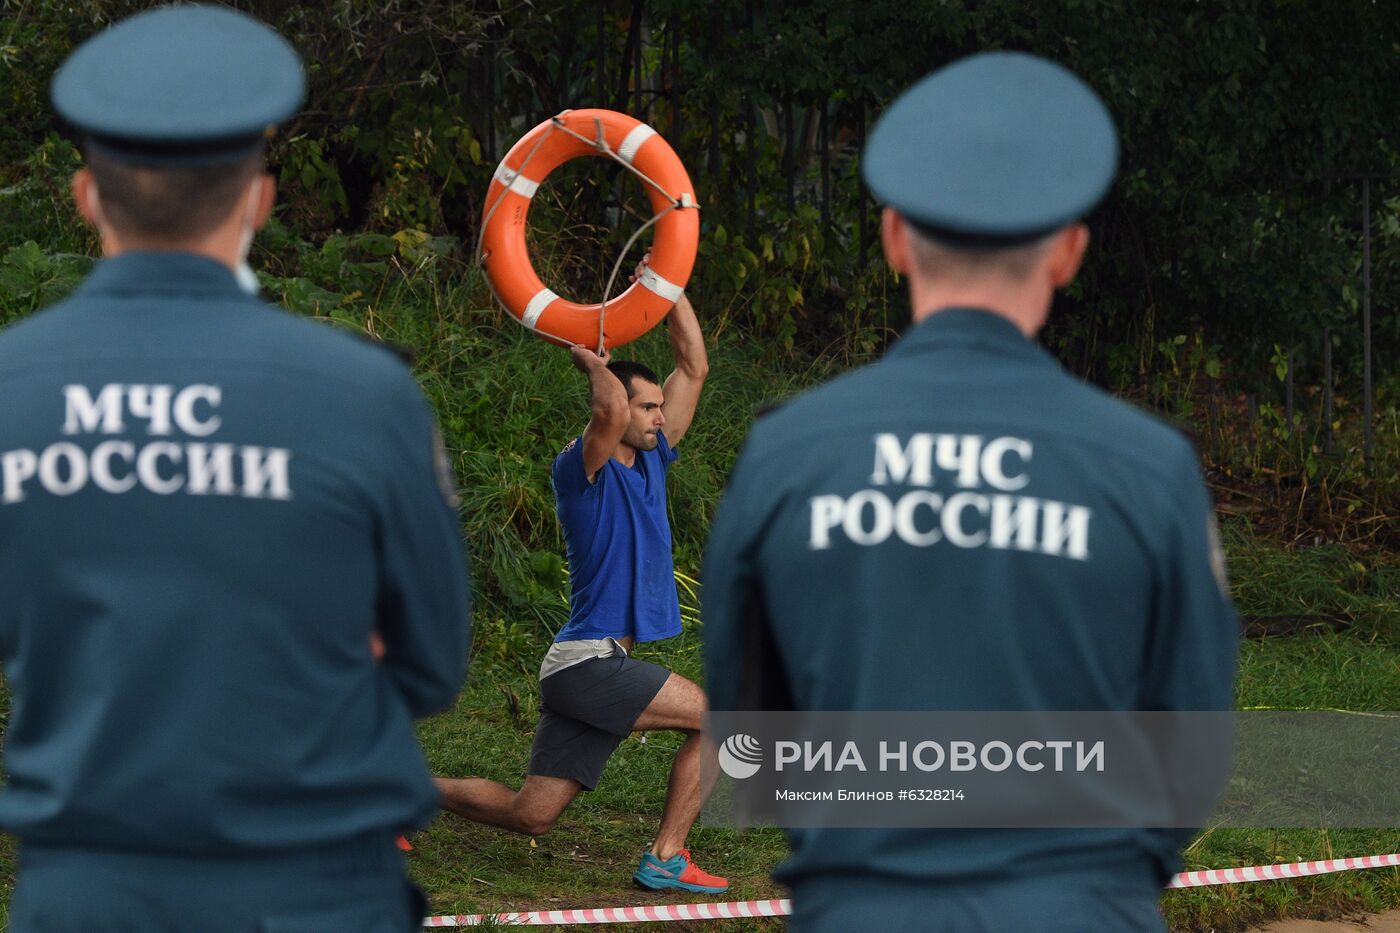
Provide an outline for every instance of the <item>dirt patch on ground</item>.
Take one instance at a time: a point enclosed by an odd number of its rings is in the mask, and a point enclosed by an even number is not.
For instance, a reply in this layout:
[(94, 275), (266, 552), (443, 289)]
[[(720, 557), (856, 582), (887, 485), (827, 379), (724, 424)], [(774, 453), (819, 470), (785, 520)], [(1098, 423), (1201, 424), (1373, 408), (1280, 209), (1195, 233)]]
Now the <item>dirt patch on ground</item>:
[(1292, 920), (1278, 921), (1263, 927), (1251, 928), (1250, 933), (1400, 933), (1400, 910), (1393, 910), (1384, 913), (1348, 920), (1322, 921), (1314, 920)]

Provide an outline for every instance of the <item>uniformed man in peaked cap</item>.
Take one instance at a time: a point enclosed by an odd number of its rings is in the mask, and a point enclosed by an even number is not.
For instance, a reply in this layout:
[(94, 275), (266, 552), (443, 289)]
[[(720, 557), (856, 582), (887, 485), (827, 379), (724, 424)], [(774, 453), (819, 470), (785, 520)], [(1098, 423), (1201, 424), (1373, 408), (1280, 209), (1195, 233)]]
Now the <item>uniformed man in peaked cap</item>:
[[(862, 160), (865, 180), (884, 203), (882, 242), (890, 265), (908, 281), (914, 323), (883, 360), (807, 393), (755, 423), (713, 524), (704, 572), (705, 664), (712, 708), (827, 710), (1231, 710), (1237, 635), (1208, 496), (1193, 447), (1174, 429), (1070, 377), (1035, 342), (1056, 291), (1073, 281), (1089, 241), (1081, 219), (1107, 192), (1117, 163), (1115, 129), (1105, 106), (1080, 79), (1056, 64), (1025, 54), (998, 52), (965, 58), (926, 77), (895, 100), (874, 130)], [(791, 855), (774, 874), (793, 889), (795, 931), (1163, 931), (1156, 901), (1190, 832), (1131, 829), (791, 830)]]
[(450, 706), (461, 684), (469, 640), (469, 583), (451, 479), (429, 408), (407, 369), (390, 352), (260, 302), (246, 260), (253, 233), (270, 216), (274, 182), (262, 169), (267, 132), (299, 107), (305, 85), (298, 56), (280, 36), (256, 20), (221, 7), (175, 6), (132, 16), (82, 45), (55, 75), (51, 92), (58, 114), (80, 133), (88, 165), (72, 181), (77, 208), (100, 232), (104, 258), (72, 298), (0, 332), (0, 650), (13, 703), (6, 736), (0, 826), (20, 838), (20, 873), (8, 915), (11, 931), (409, 931), (421, 925), (423, 900), (407, 881), (394, 836), (431, 819), (438, 802), (413, 731), (412, 719)]

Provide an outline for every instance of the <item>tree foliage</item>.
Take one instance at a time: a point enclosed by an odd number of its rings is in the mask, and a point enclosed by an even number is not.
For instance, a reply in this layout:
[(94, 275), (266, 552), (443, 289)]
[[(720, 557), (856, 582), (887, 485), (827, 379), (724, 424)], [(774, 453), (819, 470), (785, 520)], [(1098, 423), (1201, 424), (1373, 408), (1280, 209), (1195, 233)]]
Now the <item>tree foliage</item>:
[[(1119, 122), (1124, 146), (1120, 179), (1092, 220), (1095, 247), (1080, 283), (1063, 299), (1048, 338), (1071, 367), (1120, 388), (1181, 367), (1178, 337), (1191, 334), (1198, 361), (1249, 388), (1265, 383), (1278, 348), (1298, 348), (1299, 366), (1316, 378), (1323, 328), (1331, 328), (1339, 367), (1360, 370), (1361, 177), (1371, 175), (1375, 328), (1380, 372), (1400, 361), (1400, 316), (1394, 311), (1400, 238), (1396, 154), (1400, 146), (1400, 6), (1366, 0), (1166, 0), (1081, 0), (1028, 4), (1018, 0), (712, 0), (702, 5), (683, 0), (337, 0), (289, 5), (276, 0), (239, 0), (231, 4), (270, 21), (292, 39), (307, 60), (311, 99), (275, 145), (290, 228), (313, 241), (339, 230), (454, 235), (470, 249), (491, 171), (508, 147), (534, 123), (566, 107), (601, 106), (626, 110), (653, 123), (677, 147), (693, 175), (704, 210), (703, 257), (696, 276), (724, 324), (760, 339), (820, 348), (845, 334), (876, 343), (902, 320), (901, 300), (879, 259), (874, 206), (859, 183), (859, 150), (869, 127), (894, 95), (925, 73), (962, 55), (993, 47), (1030, 50), (1066, 63), (1101, 93)], [(47, 78), (74, 43), (150, 0), (0, 0), (0, 177), (17, 183), (54, 126), (46, 101)], [(584, 269), (605, 268), (642, 201), (618, 173), (579, 171), (541, 200), (537, 219), (545, 236), (587, 229), (597, 236), (564, 238)], [(573, 286), (601, 291), (604, 271)]]

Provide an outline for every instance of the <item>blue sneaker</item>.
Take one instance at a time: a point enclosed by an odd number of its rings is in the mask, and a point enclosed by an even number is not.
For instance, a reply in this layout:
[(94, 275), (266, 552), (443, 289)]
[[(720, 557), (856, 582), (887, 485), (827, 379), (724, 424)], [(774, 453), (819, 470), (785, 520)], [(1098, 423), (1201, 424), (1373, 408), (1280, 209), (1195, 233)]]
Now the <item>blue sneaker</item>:
[(688, 849), (683, 849), (668, 860), (662, 861), (649, 851), (642, 855), (638, 868), (634, 874), (634, 881), (641, 886), (655, 890), (674, 889), (703, 893), (721, 893), (729, 889), (727, 879), (710, 874), (699, 868), (692, 860)]

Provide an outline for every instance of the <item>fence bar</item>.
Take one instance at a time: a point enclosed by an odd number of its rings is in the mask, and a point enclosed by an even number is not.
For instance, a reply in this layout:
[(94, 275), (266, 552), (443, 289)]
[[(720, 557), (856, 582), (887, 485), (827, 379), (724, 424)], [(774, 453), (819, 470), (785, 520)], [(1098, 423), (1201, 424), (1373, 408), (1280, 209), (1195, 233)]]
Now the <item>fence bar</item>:
[(597, 33), (595, 75), (595, 88), (594, 99), (598, 107), (606, 107), (607, 95), (606, 68), (606, 54), (607, 23), (605, 5), (600, 2), (597, 6)]
[[(864, 273), (867, 260), (866, 199), (863, 183), (858, 182), (861, 186), (858, 193), (857, 202), (858, 251), (860, 272)], [(858, 110), (857, 143), (858, 151), (863, 154), (865, 147), (866, 119), (864, 95), (860, 95), (857, 101)]]
[(1372, 471), (1372, 371), (1371, 292), (1371, 241), (1370, 178), (1363, 178), (1363, 241), (1364, 247), (1363, 270), (1363, 460), (1365, 472), (1369, 476)]
[(1330, 328), (1323, 327), (1323, 366), (1324, 374), (1323, 397), (1323, 441), (1322, 445), (1324, 454), (1331, 454), (1333, 450), (1332, 424), (1333, 420), (1333, 381), (1332, 358), (1332, 344)]
[(1286, 359), (1285, 411), (1287, 430), (1289, 435), (1293, 435), (1294, 419), (1294, 369), (1295, 349), (1291, 347), (1287, 350)]

